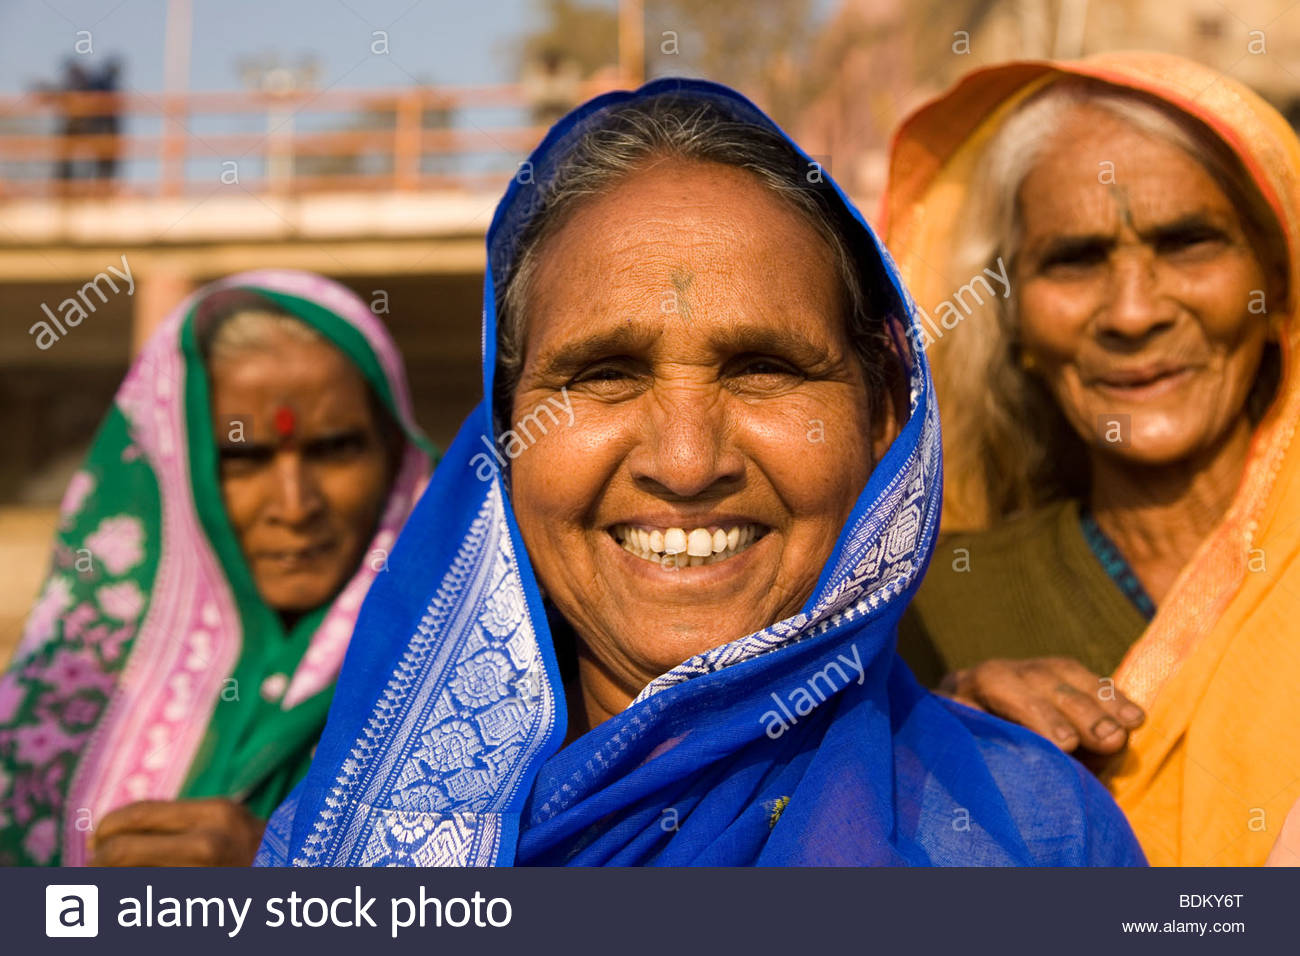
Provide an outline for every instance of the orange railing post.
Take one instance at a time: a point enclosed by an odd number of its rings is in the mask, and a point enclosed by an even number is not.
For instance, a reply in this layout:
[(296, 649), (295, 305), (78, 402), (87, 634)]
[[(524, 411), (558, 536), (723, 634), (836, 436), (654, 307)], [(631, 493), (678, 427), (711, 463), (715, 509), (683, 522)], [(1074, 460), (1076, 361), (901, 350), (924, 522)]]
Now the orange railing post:
[(416, 189), (419, 183), (421, 152), (421, 130), (423, 110), (423, 97), (417, 88), (405, 92), (397, 101), (396, 109), (393, 166), (394, 186), (401, 190)]
[(159, 184), (159, 192), (164, 196), (175, 196), (183, 193), (188, 134), (186, 126), (186, 99), (183, 94), (164, 94), (163, 105)]

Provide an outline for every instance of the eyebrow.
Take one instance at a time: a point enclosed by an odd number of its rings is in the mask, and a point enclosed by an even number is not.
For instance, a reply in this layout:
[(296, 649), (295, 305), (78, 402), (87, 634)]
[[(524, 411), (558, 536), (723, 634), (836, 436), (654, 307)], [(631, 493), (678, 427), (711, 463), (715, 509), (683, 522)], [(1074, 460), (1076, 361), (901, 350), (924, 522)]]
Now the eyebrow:
[[(1176, 219), (1138, 231), (1139, 237), (1145, 242), (1159, 241), (1202, 230), (1219, 234), (1226, 233), (1225, 227), (1217, 222), (1207, 212), (1199, 211), (1180, 216)], [(1116, 245), (1114, 233), (1092, 233), (1088, 234), (1057, 236), (1047, 241), (1037, 257), (1043, 259), (1075, 254), (1096, 249), (1103, 249), (1108, 251)]]
[[(615, 355), (647, 351), (664, 333), (660, 324), (632, 321), (610, 329), (571, 339), (541, 355), (537, 361), (539, 375), (555, 376), (576, 374), (592, 362)], [(787, 327), (752, 324), (739, 320), (708, 336), (708, 345), (721, 354), (768, 353), (788, 356), (795, 361), (810, 364), (826, 360), (830, 349)]]
[(537, 361), (537, 370), (544, 376), (570, 375), (576, 373), (595, 360), (615, 354), (641, 351), (650, 347), (662, 334), (663, 330), (643, 322), (626, 322), (608, 329), (566, 340), (540, 355)]
[(755, 325), (738, 322), (729, 328), (725, 339), (711, 338), (711, 344), (720, 351), (739, 353), (769, 353), (789, 356), (797, 361), (811, 363), (825, 359), (830, 352), (829, 343), (820, 343), (786, 326)]
[(1203, 211), (1185, 215), (1169, 222), (1154, 226), (1140, 234), (1142, 238), (1159, 240), (1202, 231), (1223, 234), (1227, 231), (1224, 226), (1216, 222), (1213, 217)]
[(1084, 251), (1097, 247), (1109, 248), (1115, 244), (1114, 234), (1099, 233), (1055, 236), (1043, 242), (1039, 257)]
[[(367, 430), (362, 424), (329, 429), (316, 434), (295, 435), (298, 444), (305, 449), (334, 442), (368, 437)], [(282, 443), (277, 442), (253, 440), (233, 441), (218, 437), (217, 446), (220, 453), (245, 454), (261, 454), (277, 450)]]

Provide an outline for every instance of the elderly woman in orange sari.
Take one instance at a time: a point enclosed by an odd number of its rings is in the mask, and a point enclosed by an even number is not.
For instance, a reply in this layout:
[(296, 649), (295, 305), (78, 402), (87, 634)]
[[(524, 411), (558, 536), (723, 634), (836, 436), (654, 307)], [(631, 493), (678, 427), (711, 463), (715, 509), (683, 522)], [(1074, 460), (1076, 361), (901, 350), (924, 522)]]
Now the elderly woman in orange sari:
[(1108, 783), (1154, 864), (1263, 864), (1300, 789), (1300, 641), (1300, 452), (1293, 440), (1300, 407), (1295, 361), (1300, 144), (1281, 116), (1247, 88), (1204, 67), (1166, 55), (1127, 53), (1068, 63), (1014, 63), (974, 73), (905, 122), (896, 140), (884, 213), (888, 242), (930, 323), (921, 343), (934, 361), (945, 444), (944, 536), (901, 639), (902, 652), (958, 699), (1027, 725), (1089, 761)]

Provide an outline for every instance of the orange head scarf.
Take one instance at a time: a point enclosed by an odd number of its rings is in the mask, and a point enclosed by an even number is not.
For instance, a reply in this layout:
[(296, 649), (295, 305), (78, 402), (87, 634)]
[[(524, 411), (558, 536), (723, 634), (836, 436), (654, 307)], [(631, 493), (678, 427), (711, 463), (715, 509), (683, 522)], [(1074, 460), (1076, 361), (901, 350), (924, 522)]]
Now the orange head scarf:
[[(1282, 117), (1248, 88), (1206, 67), (1167, 54), (1109, 53), (1077, 62), (1018, 62), (976, 71), (906, 120), (895, 138), (881, 228), (908, 285), (922, 307), (941, 300), (967, 279), (954, 276), (952, 250), (978, 161), (995, 133), (1027, 97), (1057, 79), (1073, 75), (1155, 97), (1211, 130), (1237, 156), (1282, 229), (1288, 248), (1289, 302), (1280, 318), (1282, 377), (1277, 396), (1255, 433), (1241, 484), (1224, 519), (1189, 562), (1114, 676), (1119, 687), (1148, 709), (1148, 718), (1107, 780), (1154, 865), (1253, 865), (1265, 861), (1291, 805), (1300, 797), (1300, 449), (1293, 440), (1300, 409), (1295, 359), (1300, 327), (1296, 304), (1300, 287), (1300, 142)], [(951, 467), (945, 477), (945, 521), (952, 527), (979, 527), (994, 518), (978, 475)], [(932, 352), (942, 416), (946, 362), (961, 362), (961, 352), (940, 342)]]

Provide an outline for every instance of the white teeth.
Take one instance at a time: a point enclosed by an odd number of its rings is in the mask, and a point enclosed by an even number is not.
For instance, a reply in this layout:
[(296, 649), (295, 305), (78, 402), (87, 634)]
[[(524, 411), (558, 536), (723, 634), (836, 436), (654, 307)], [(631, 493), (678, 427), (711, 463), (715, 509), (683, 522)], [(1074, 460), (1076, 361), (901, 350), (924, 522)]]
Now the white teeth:
[(764, 532), (758, 525), (734, 526), (728, 529), (703, 527), (688, 529), (675, 527), (664, 530), (621, 525), (612, 528), (611, 532), (628, 552), (669, 569), (694, 567), (730, 559), (760, 538)]
[(688, 538), (687, 553), (693, 557), (704, 557), (712, 555), (712, 534), (706, 529), (698, 528), (691, 531)]

